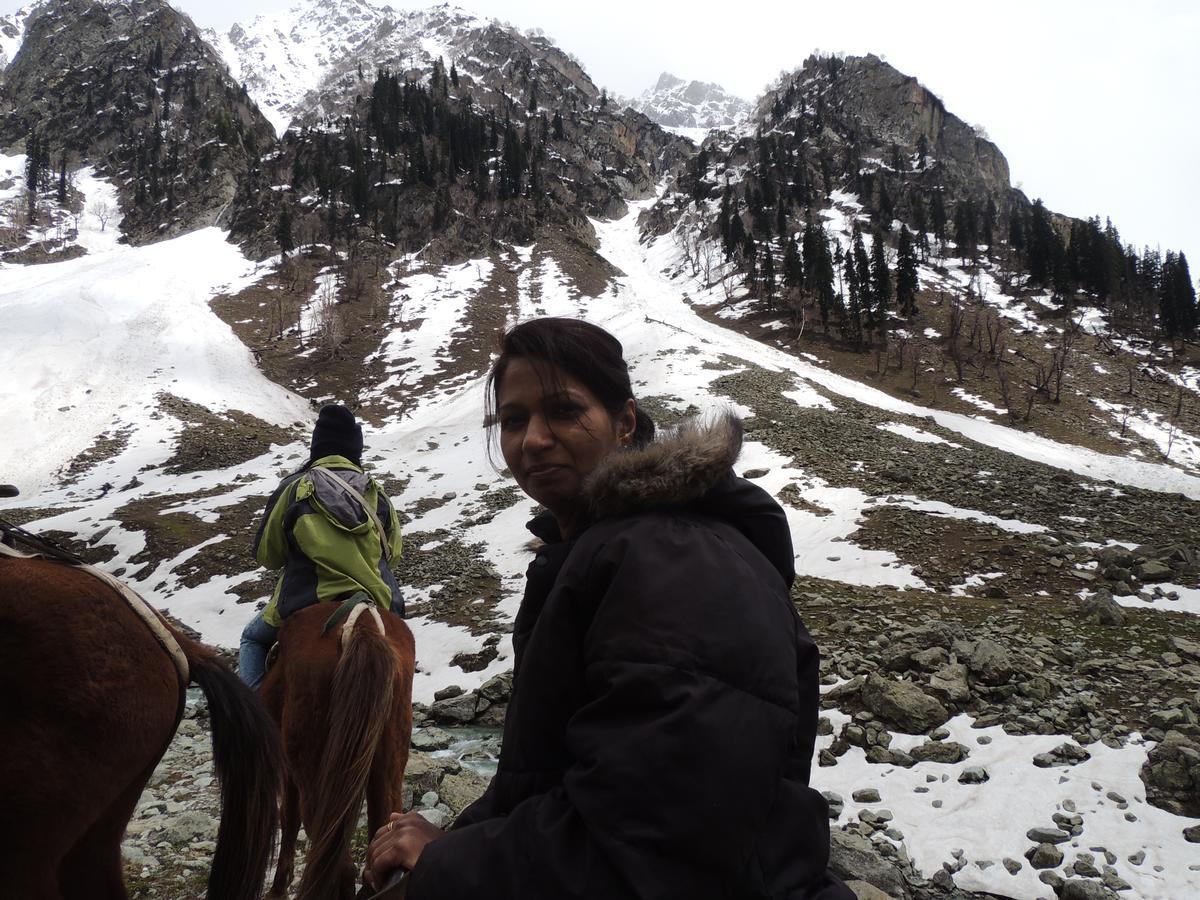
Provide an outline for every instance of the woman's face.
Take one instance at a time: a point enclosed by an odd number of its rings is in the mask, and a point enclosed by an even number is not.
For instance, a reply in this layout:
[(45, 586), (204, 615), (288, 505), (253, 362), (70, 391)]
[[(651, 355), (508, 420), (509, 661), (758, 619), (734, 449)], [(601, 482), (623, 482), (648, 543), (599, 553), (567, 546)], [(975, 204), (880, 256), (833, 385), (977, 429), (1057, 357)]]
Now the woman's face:
[(611, 415), (596, 396), (584, 384), (557, 369), (518, 357), (509, 362), (497, 390), (497, 421), (503, 458), (523, 491), (551, 511), (565, 530), (579, 511), (583, 482), (606, 455), (628, 440), (635, 428), (636, 408), (633, 399), (628, 400), (617, 416)]

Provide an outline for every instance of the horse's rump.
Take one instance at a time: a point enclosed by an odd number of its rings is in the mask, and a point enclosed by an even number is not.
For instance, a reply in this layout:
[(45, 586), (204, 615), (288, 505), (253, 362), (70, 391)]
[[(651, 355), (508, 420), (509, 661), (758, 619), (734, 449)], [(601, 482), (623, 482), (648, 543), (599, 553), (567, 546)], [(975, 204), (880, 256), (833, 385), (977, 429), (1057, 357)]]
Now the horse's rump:
[[(321, 634), (334, 609), (327, 603), (301, 609), (287, 618), (281, 631), (279, 659), (263, 681), (262, 696), (282, 730), (289, 777), (289, 795), (285, 799), (283, 843), (272, 895), (282, 895), (292, 875), (288, 848), (294, 846), (294, 829), (303, 821), (310, 841), (305, 874), (298, 897), (328, 898), (352, 893), (353, 872), (349, 858), (349, 844), (364, 794), (368, 805), (368, 827), (373, 831), (401, 804), (403, 775), (411, 731), (411, 694), (414, 652), (412, 633), (396, 615), (364, 610), (352, 628), (339, 627)], [(289, 817), (289, 802), (297, 807)]]
[(0, 770), (0, 795), (5, 799), (5, 814), (0, 817), (0, 882), (11, 895), (26, 898), (125, 898), (119, 843), (141, 793), (174, 734), (181, 702), (180, 674), (166, 644), (176, 643), (194, 678), (209, 699), (215, 766), (221, 787), (223, 814), (210, 879), (210, 896), (230, 900), (257, 898), (274, 834), (279, 748), (274, 728), (258, 701), (210, 650), (167, 627), (171, 639), (161, 643), (145, 620), (114, 587), (83, 569), (46, 559), (0, 557), (0, 720), (3, 724), (5, 761)]
[[(105, 584), (81, 570), (43, 559), (0, 559), (0, 719), (4, 724), (5, 761), (0, 779), (7, 812), (0, 820), (0, 844), (6, 847), (36, 842), (41, 853), (52, 852), (51, 843), (70, 847), (103, 810), (166, 749), (175, 727), (180, 688), (174, 664), (137, 614)], [(30, 825), (48, 819), (55, 821), (50, 833)], [(121, 738), (96, 742), (93, 734)]]

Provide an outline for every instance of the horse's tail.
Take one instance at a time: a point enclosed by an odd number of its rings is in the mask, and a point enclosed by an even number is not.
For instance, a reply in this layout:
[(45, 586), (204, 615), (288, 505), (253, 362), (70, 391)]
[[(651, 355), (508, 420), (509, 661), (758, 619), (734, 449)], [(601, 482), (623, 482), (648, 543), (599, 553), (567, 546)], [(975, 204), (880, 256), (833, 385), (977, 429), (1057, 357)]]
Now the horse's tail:
[(374, 758), (390, 720), (398, 669), (397, 652), (377, 627), (377, 614), (359, 616), (349, 635), (343, 635), (343, 648), (332, 679), (329, 703), (329, 725), (316, 784), (310, 794), (318, 800), (311, 824), (306, 868), (298, 891), (298, 900), (326, 900), (340, 895), (340, 881)]
[(188, 659), (192, 681), (200, 687), (208, 701), (211, 727), (214, 767), (220, 784), (221, 808), (219, 831), (208, 883), (207, 897), (213, 900), (258, 900), (273, 851), (283, 762), (278, 730), (261, 702), (210, 649), (172, 631)]

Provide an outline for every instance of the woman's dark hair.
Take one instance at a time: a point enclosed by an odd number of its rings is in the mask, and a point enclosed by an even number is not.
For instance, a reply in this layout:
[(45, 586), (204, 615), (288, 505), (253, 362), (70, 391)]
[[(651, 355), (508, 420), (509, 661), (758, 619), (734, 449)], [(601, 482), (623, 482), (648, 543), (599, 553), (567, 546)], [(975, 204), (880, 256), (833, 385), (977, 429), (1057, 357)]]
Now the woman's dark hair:
[[(557, 369), (583, 384), (596, 396), (611, 415), (618, 415), (626, 400), (635, 399), (621, 343), (604, 329), (580, 319), (546, 317), (525, 321), (511, 328), (501, 339), (499, 356), (493, 365), (486, 383), (486, 423), (494, 424), (500, 387), (508, 366), (513, 359), (522, 358)], [(653, 420), (642, 410), (637, 408), (635, 429), (631, 437), (631, 446), (642, 447), (653, 439), (655, 428)]]

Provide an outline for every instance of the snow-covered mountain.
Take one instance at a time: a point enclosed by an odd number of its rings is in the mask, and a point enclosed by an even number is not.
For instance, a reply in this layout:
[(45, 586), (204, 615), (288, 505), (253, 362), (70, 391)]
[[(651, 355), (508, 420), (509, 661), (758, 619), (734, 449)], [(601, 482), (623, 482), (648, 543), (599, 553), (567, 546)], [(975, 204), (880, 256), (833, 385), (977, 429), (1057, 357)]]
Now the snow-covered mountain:
[(303, 0), (284, 12), (260, 15), (248, 24), (236, 24), (224, 35), (207, 30), (206, 36), (226, 61), (234, 78), (242, 82), (281, 135), (294, 118), (304, 113), (323, 114), (319, 97), (326, 90), (353, 94), (362, 78), (373, 79), (378, 67), (428, 70), (437, 58), (446, 59), (446, 66), (465, 44), (469, 33), (487, 27), (487, 22), (448, 5), (406, 13), (385, 4), (358, 0)]
[[(448, 4), (407, 12), (371, 0), (303, 0), (285, 12), (261, 15), (248, 24), (235, 24), (227, 34), (206, 33), (226, 61), (234, 78), (242, 82), (281, 135), (295, 119), (311, 120), (340, 112), (347, 100), (368, 90), (378, 68), (418, 78), (428, 74), (436, 61), (442, 60), (447, 71), (456, 63), (456, 71), (470, 71), (476, 78), (493, 73), (496, 60), (480, 60), (482, 46), (491, 30), (504, 31), (524, 44), (535, 43), (516, 32)], [(501, 73), (507, 60), (499, 60)]]
[(24, 38), (25, 22), (38, 4), (34, 3), (23, 7), (15, 12), (6, 15), (0, 16), (0, 71), (7, 67), (18, 51)]
[(752, 107), (749, 102), (728, 92), (718, 84), (684, 80), (664, 71), (660, 76), (654, 87), (646, 91), (630, 105), (664, 127), (672, 129), (726, 129), (735, 127), (745, 119)]

